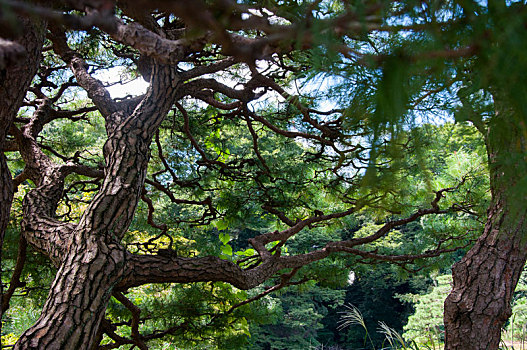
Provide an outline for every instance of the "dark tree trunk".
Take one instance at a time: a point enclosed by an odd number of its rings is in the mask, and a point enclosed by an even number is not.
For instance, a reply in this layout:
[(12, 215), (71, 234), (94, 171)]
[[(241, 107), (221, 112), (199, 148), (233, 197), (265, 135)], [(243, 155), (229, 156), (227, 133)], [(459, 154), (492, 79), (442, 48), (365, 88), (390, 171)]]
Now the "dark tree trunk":
[[(5, 146), (6, 137), (13, 120), (17, 113), (22, 103), (23, 99), (30, 84), (38, 69), (45, 32), (45, 24), (37, 20), (31, 21), (28, 19), (20, 19), (24, 36), (16, 40), (16, 43), (20, 45), (20, 49), (25, 51), (20, 53), (24, 56), (18, 59), (18, 61), (6, 67), (0, 67), (0, 263), (5, 230), (8, 223), (14, 190), (12, 178), (6, 160), (3, 150)], [(0, 320), (4, 311), (0, 302)], [(0, 294), (3, 292), (0, 285)]]
[(444, 318), (446, 334), (445, 349), (451, 350), (486, 349), (498, 349), (502, 327), (511, 314), (511, 303), (513, 294), (527, 257), (527, 228), (526, 224), (527, 214), (525, 202), (527, 191), (520, 181), (525, 178), (526, 130), (524, 123), (508, 114), (495, 115), (489, 129), (487, 140), (487, 147), (491, 180), (492, 199), (484, 232), (473, 247), (462, 260), (453, 266), (453, 288), (445, 303), (445, 313)]
[[(325, 215), (319, 214), (296, 222), (286, 219), (289, 227), (282, 231), (268, 232), (250, 240), (262, 260), (257, 267), (245, 270), (233, 262), (211, 257), (203, 258), (185, 258), (165, 252), (156, 255), (130, 254), (120, 243), (133, 218), (135, 209), (144, 187), (152, 139), (161, 123), (176, 101), (192, 92), (198, 96), (207, 96), (219, 86), (226, 96), (240, 101), (242, 106), (257, 96), (253, 91), (260, 83), (259, 73), (247, 85), (247, 90), (231, 89), (214, 81), (210, 90), (200, 85), (211, 81), (207, 78), (198, 80), (193, 78), (219, 71), (238, 60), (224, 60), (181, 73), (176, 61), (184, 55), (194, 53), (194, 46), (185, 46), (178, 40), (167, 45), (165, 38), (148, 35), (137, 27), (117, 23), (119, 30), (112, 35), (118, 40), (144, 50), (152, 59), (149, 89), (140, 102), (136, 100), (115, 102), (102, 83), (91, 76), (83, 59), (69, 47), (63, 29), (51, 25), (49, 38), (53, 44), (53, 51), (62, 57), (73, 73), (77, 84), (86, 90), (89, 97), (104, 119), (108, 138), (103, 150), (105, 161), (104, 170), (87, 167), (72, 160), (56, 163), (41, 150), (36, 138), (44, 125), (54, 119), (49, 99), (39, 101), (36, 111), (20, 128), (13, 128), (19, 152), (25, 161), (27, 175), (36, 186), (24, 197), (22, 229), (23, 237), (31, 247), (47, 255), (58, 269), (42, 312), (36, 323), (23, 334), (15, 346), (15, 350), (38, 349), (92, 350), (101, 338), (100, 330), (107, 304), (112, 294), (119, 295), (121, 290), (148, 283), (185, 283), (197, 281), (225, 281), (238, 288), (248, 289), (256, 286), (284, 268), (293, 268), (292, 273), (281, 275), (279, 287), (283, 287), (299, 267), (326, 257), (331, 253), (346, 252), (370, 259), (390, 261), (404, 261), (416, 259), (421, 255), (384, 255), (355, 248), (383, 237), (395, 228), (416, 220), (423, 216), (449, 212), (440, 209), (438, 202), (442, 196), (441, 191), (437, 192), (431, 208), (419, 210), (406, 218), (390, 221), (371, 235), (340, 242), (331, 242), (321, 249), (295, 256), (281, 255), (279, 247), (273, 253), (266, 248), (267, 244), (274, 241), (284, 242), (303, 229), (317, 223), (344, 217), (361, 208), (353, 206), (344, 211)], [(81, 175), (102, 179), (99, 190), (77, 223), (59, 221), (55, 213), (63, 191), (66, 177), (73, 172)], [(166, 59), (173, 66), (165, 66), (157, 62), (158, 50), (169, 53)], [(438, 248), (435, 252), (427, 252), (420, 257), (428, 257), (451, 250)], [(262, 76), (263, 80), (261, 87), (273, 87), (275, 82)], [(309, 123), (326, 133), (327, 127), (310, 119)], [(497, 203), (508, 203), (508, 198), (502, 190), (499, 197)], [(185, 118), (184, 128), (188, 129), (188, 116), (183, 108), (178, 108)], [(274, 130), (272, 124), (255, 116), (254, 118)], [(193, 147), (201, 153), (191, 136), (190, 131), (186, 130)], [(142, 343), (139, 334), (131, 336), (136, 343)], [(21, 99), (27, 88), (15, 95)], [(284, 137), (296, 137), (283, 130)], [(8, 195), (12, 196), (12, 187), (6, 187)], [(196, 47), (203, 47), (200, 38)], [(215, 160), (212, 164), (224, 164)], [(332, 142), (324, 137), (321, 141)], [(496, 205), (501, 210), (507, 207)], [(154, 41), (144, 40), (154, 37)]]
[(512, 296), (525, 262), (527, 249), (525, 219), (525, 211), (521, 216), (515, 215), (508, 210), (506, 200), (499, 198), (494, 201), (489, 211), (489, 216), (484, 233), (478, 240), (476, 244), (461, 261), (454, 265), (453, 270), (454, 283), (452, 291), (445, 303), (446, 349), (497, 349), (499, 344), (501, 331), (504, 324), (511, 315), (511, 306)]
[(104, 314), (112, 292), (112, 288), (122, 273), (124, 260), (124, 252), (116, 246), (112, 247), (96, 239), (79, 238), (75, 245), (75, 250), (68, 254), (67, 258), (60, 268), (54, 281), (40, 317), (35, 324), (23, 334), (15, 349), (89, 349), (93, 346), (92, 342), (96, 339), (99, 326)]
[(26, 195), (23, 202), (24, 216), (22, 227), (24, 236), (33, 247), (48, 255), (59, 268), (40, 316), (36, 323), (21, 336), (14, 349), (43, 349), (85, 350), (92, 349), (94, 341), (99, 338), (99, 328), (114, 287), (124, 276), (126, 269), (126, 250), (119, 243), (131, 222), (144, 182), (149, 155), (149, 146), (156, 129), (168, 112), (177, 92), (177, 79), (174, 68), (164, 66), (154, 67), (150, 88), (142, 102), (135, 108), (132, 114), (118, 108), (106, 92), (98, 95), (92, 91), (101, 89), (102, 84), (87, 75), (84, 63), (77, 57), (72, 57), (70, 64), (79, 83), (88, 85), (88, 93), (94, 95), (94, 101), (105, 116), (108, 139), (104, 147), (106, 165), (102, 187), (77, 224), (62, 223), (54, 218), (57, 204), (60, 200), (65, 178), (69, 173), (88, 171), (84, 167), (71, 164), (56, 164), (39, 149), (36, 138), (41, 127), (49, 118), (44, 103), (17, 136), (20, 150), (27, 167), (31, 169), (32, 180), (37, 186)]

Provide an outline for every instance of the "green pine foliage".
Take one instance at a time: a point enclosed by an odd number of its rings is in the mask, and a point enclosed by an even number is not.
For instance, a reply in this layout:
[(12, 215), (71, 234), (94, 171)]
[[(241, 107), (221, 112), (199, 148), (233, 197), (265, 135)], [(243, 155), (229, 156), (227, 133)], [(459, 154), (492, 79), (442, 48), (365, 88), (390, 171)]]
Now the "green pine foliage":
[(320, 345), (324, 341), (323, 334), (324, 327), (323, 320), (331, 311), (335, 312), (342, 306), (344, 299), (344, 290), (335, 290), (330, 288), (317, 286), (316, 284), (310, 284), (305, 286), (290, 288), (285, 292), (274, 295), (270, 298), (279, 312), (266, 324), (258, 326), (251, 324), (250, 329), (251, 337), (245, 349), (275, 349), (279, 350), (293, 349), (297, 350), (306, 349)]
[[(440, 206), (461, 209), (438, 216), (430, 216), (391, 231), (387, 236), (364, 247), (366, 251), (393, 255), (419, 253), (434, 249), (441, 240), (449, 248), (468, 246), (481, 232), (490, 197), (486, 150), (481, 133), (475, 130), (491, 120), (496, 102), (508, 105), (527, 116), (525, 103), (527, 62), (524, 50), (526, 13), (515, 11), (520, 2), (470, 1), (381, 1), (378, 13), (366, 14), (366, 1), (265, 1), (257, 2), (274, 11), (283, 23), (299, 22), (298, 37), (311, 34), (311, 49), (299, 49), (280, 59), (292, 70), (275, 79), (285, 90), (300, 86), (299, 96), (286, 101), (259, 100), (254, 106), (258, 115), (282, 130), (318, 134), (292, 102), (299, 100), (307, 109), (333, 104), (343, 114), (333, 125), (337, 147), (330, 150), (315, 142), (284, 137), (243, 116), (189, 100), (180, 101), (188, 111), (188, 120), (176, 109), (170, 112), (152, 145), (148, 176), (174, 192), (174, 197), (198, 202), (208, 200), (215, 209), (172, 201), (147, 183), (145, 189), (155, 208), (155, 220), (169, 227), (163, 232), (148, 225), (149, 206), (143, 201), (138, 204), (137, 215), (123, 243), (134, 253), (156, 252), (170, 247), (180, 256), (190, 257), (212, 255), (231, 261), (255, 255), (246, 240), (259, 234), (287, 227), (265, 208), (267, 203), (294, 221), (312, 216), (315, 210), (326, 213), (344, 210), (353, 204), (361, 208), (355, 215), (301, 231), (280, 248), (283, 255), (305, 253), (321, 248), (328, 242), (367, 236), (381, 227), (385, 221), (401, 218), (431, 204), (435, 191), (448, 188)], [(338, 253), (301, 269), (293, 282), (307, 281), (231, 311), (233, 306), (275, 284), (276, 278), (256, 290), (242, 291), (224, 283), (166, 284), (137, 287), (126, 294), (142, 311), (141, 333), (154, 334), (157, 329), (174, 327), (172, 335), (152, 342), (153, 348), (246, 349), (304, 349), (327, 346), (381, 348), (388, 338), (403, 347), (396, 335), (404, 331), (404, 339), (434, 348), (442, 341), (442, 303), (450, 287), (447, 275), (439, 275), (463, 254), (463, 249), (436, 258), (395, 266)], [(105, 134), (102, 118), (90, 109), (85, 94), (75, 86), (56, 103), (65, 109), (88, 108), (76, 121), (58, 119), (46, 125), (39, 140), (46, 153), (58, 164), (67, 160), (63, 155), (73, 155), (87, 165), (100, 168)], [(22, 279), (26, 285), (16, 294), (2, 323), (9, 343), (18, 337), (38, 315), (55, 270), (45, 258), (30, 248)], [(67, 40), (96, 71), (120, 65), (129, 77), (137, 75), (131, 62), (138, 54), (112, 41), (100, 30), (71, 34)], [(341, 38), (319, 21), (304, 21), (307, 12), (315, 19), (332, 19), (348, 8), (358, 13), (358, 20), (377, 15), (380, 25), (426, 27), (426, 30), (365, 31)], [(67, 177), (65, 200), (60, 203), (58, 213), (64, 219), (77, 220), (99, 187), (97, 182), (75, 175)], [(3, 244), (2, 283), (7, 284), (15, 263), (23, 195), (36, 184), (26, 181), (18, 189), (13, 206), (13, 216)], [(524, 284), (520, 284), (507, 331), (519, 340), (527, 322)], [(117, 334), (130, 335), (130, 312), (113, 298), (106, 317), (123, 325)], [(479, 49), (479, 57), (448, 60), (434, 53), (466, 48)], [(246, 83), (248, 74), (241, 63), (213, 77)], [(345, 302), (357, 306), (356, 323), (337, 330)], [(58, 68), (48, 78), (57, 85), (74, 80), (69, 72)], [(512, 153), (506, 161), (517, 165), (514, 171), (527, 174), (524, 155)], [(44, 66), (57, 67), (63, 63), (49, 50), (44, 55)], [(527, 177), (510, 189), (522, 201), (527, 187)], [(22, 172), (23, 162), (13, 157), (8, 161), (14, 177)], [(222, 58), (212, 45), (202, 60)], [(199, 153), (188, 140), (186, 126), (203, 151)], [(35, 107), (24, 107), (18, 116), (25, 119)], [(499, 137), (508, 138), (509, 128), (504, 124)], [(216, 161), (217, 167), (204, 166), (204, 158)], [(254, 153), (254, 135), (258, 137), (259, 156)], [(44, 91), (52, 96), (58, 89), (49, 85)], [(127, 59), (113, 55), (112, 48), (126, 54)], [(216, 94), (217, 101), (232, 102), (228, 97)], [(382, 320), (383, 332), (366, 332), (377, 327)], [(526, 122), (513, 114), (513, 124)], [(318, 122), (332, 119), (328, 116), (316, 116)], [(167, 164), (174, 174), (162, 172)], [(355, 277), (352, 284), (347, 280), (351, 272)], [(336, 49), (346, 46), (346, 54)]]
[(439, 344), (444, 340), (443, 309), (443, 303), (451, 289), (451, 275), (440, 275), (435, 278), (430, 290), (428, 293), (421, 295), (402, 295), (401, 299), (414, 303), (415, 307), (415, 312), (409, 317), (408, 322), (404, 327), (404, 333), (403, 335), (406, 340), (415, 340), (417, 343), (439, 348)]

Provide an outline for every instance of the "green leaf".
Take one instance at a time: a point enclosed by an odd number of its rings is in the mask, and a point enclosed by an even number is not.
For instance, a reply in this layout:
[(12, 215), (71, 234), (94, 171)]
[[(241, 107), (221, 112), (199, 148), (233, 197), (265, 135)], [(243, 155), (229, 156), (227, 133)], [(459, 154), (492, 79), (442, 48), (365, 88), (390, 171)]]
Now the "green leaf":
[(252, 256), (256, 254), (256, 251), (254, 249), (250, 248), (245, 250), (236, 252), (237, 255), (244, 256)]
[(382, 126), (392, 123), (396, 124), (401, 116), (406, 112), (409, 98), (407, 84), (409, 71), (409, 66), (404, 56), (398, 53), (387, 58), (383, 67), (383, 73), (376, 96), (376, 122)]
[(221, 231), (222, 230), (224, 230), (228, 228), (228, 225), (226, 221), (225, 220), (221, 220), (217, 222), (216, 221), (215, 225), (217, 229)]
[(230, 245), (227, 244), (221, 247), (221, 253), (228, 256), (232, 256), (233, 253), (232, 248)]
[(223, 233), (223, 232), (219, 234), (219, 238), (221, 242), (225, 245), (227, 245), (227, 244), (230, 240), (230, 235), (227, 233)]
[(246, 335), (250, 337), (251, 335), (249, 330), (249, 326), (247, 321), (245, 317), (243, 317), (238, 321), (240, 321), (241, 331)]

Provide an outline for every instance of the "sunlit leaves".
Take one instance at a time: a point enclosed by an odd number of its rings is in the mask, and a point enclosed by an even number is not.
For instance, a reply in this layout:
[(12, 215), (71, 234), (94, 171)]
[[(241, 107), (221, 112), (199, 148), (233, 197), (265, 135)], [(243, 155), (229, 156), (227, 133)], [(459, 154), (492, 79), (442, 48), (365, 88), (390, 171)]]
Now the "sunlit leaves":
[[(195, 284), (161, 285), (154, 285), (137, 288), (131, 291), (125, 296), (142, 309), (141, 314), (145, 321), (141, 323), (140, 328), (142, 334), (150, 334), (156, 330), (174, 327), (174, 332), (169, 336), (164, 338), (164, 341), (170, 341), (181, 346), (206, 346), (206, 344), (220, 348), (226, 348), (224, 344), (241, 344), (245, 341), (248, 331), (247, 317), (254, 318), (252, 314), (258, 314), (258, 311), (249, 309), (237, 310), (233, 315), (222, 315), (238, 302), (245, 299), (248, 293), (238, 290), (227, 284), (219, 282), (213, 284), (199, 283)], [(113, 321), (125, 321), (129, 319), (130, 312), (113, 298), (106, 315)], [(129, 327), (121, 327), (117, 332), (123, 336), (129, 336), (130, 332)]]

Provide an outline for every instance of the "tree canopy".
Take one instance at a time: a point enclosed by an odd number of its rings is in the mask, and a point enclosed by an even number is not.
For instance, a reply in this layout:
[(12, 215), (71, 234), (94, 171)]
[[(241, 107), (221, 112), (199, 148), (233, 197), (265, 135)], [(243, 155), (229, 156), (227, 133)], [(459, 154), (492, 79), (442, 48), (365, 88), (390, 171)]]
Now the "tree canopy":
[[(299, 286), (314, 281), (335, 285), (346, 280), (350, 271), (387, 261), (406, 273), (422, 270), (463, 248), (473, 248), (453, 268), (454, 287), (444, 307), (447, 349), (497, 348), (500, 328), (510, 315), (510, 300), (527, 256), (524, 225), (526, 188), (525, 55), (523, 47), (527, 10), (523, 2), (439, 1), (154, 1), (71, 0), (63, 3), (50, 1), (1, 1), (0, 78), (0, 173), (2, 177), (0, 225), (4, 255), (2, 279), (11, 282), (1, 295), (3, 312), (16, 289), (29, 282), (47, 286), (40, 318), (21, 336), (14, 349), (107, 349), (129, 344), (145, 350), (149, 343), (177, 335), (189, 343), (214, 340), (219, 347), (249, 334), (246, 318), (265, 318), (264, 296), (287, 286)], [(112, 97), (111, 85), (142, 78), (149, 88), (127, 96)], [(37, 266), (33, 261), (50, 261)]]

